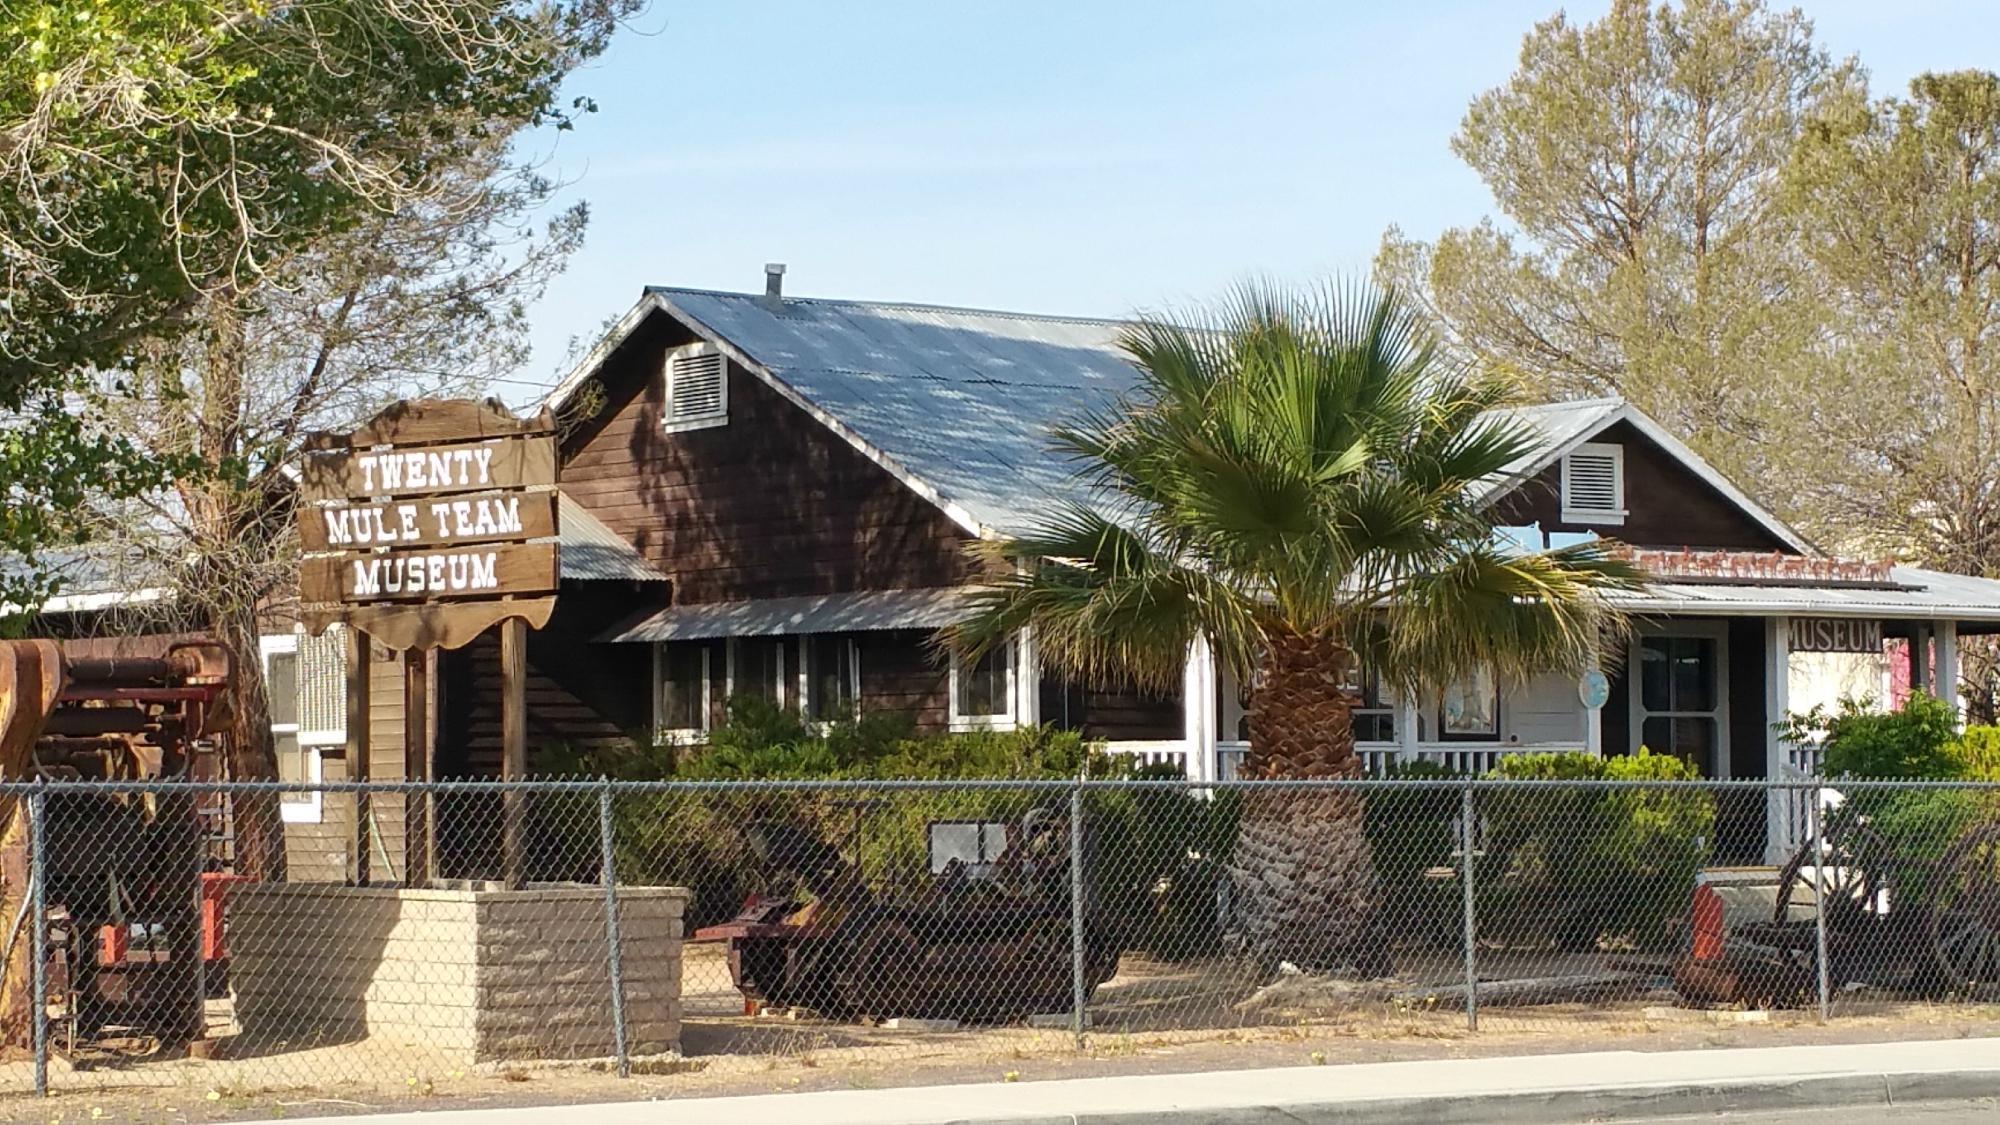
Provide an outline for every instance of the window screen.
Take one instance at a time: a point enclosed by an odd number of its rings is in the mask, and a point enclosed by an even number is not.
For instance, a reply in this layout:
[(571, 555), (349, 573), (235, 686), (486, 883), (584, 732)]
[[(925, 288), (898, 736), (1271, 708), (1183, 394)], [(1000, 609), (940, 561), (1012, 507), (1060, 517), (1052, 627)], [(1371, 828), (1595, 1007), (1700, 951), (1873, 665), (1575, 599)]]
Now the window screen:
[(958, 715), (984, 717), (1003, 716), (1010, 713), (1009, 687), (1012, 653), (1012, 644), (1001, 643), (990, 649), (975, 663), (961, 666), (957, 686), (956, 710)]
[(807, 650), (807, 713), (813, 720), (828, 721), (854, 718), (856, 714), (857, 653), (855, 643), (848, 636), (816, 635), (804, 639)]

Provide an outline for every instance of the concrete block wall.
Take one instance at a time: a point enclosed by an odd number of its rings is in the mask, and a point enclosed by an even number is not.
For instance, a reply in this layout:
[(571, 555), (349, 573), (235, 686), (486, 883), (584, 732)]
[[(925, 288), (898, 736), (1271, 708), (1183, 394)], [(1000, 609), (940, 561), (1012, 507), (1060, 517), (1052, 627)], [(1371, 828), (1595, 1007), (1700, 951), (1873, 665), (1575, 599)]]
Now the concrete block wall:
[[(615, 1052), (602, 889), (583, 886), (539, 887), (516, 891), (330, 887), (306, 884), (258, 884), (237, 887), (227, 903), (232, 982), (237, 1018), (249, 1046), (259, 1052), (370, 1036), (472, 1060), (605, 1058)], [(628, 1047), (633, 1054), (657, 1054), (679, 1049), (683, 889), (634, 887), (619, 890), (620, 945)]]

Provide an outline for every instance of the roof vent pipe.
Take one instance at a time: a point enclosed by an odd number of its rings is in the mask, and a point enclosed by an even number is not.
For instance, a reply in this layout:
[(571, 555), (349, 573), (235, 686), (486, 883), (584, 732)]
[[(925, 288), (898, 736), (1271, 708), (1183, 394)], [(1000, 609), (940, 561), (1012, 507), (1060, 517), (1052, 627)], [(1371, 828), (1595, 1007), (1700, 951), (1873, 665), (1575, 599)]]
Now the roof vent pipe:
[(764, 266), (766, 283), (764, 298), (767, 303), (774, 304), (781, 303), (783, 295), (783, 278), (786, 268), (785, 263), (768, 263)]

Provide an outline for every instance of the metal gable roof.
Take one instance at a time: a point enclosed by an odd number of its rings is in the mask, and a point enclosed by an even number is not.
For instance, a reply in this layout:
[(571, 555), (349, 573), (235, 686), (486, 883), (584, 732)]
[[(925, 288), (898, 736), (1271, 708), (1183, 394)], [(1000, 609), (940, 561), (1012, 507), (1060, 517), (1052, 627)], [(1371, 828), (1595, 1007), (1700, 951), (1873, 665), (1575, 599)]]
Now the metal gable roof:
[(1510, 407), (1497, 412), (1521, 421), (1539, 432), (1545, 443), (1533, 456), (1517, 460), (1498, 476), (1475, 490), (1481, 503), (1491, 503), (1545, 469), (1583, 443), (1617, 423), (1625, 422), (1669, 455), (1769, 533), (1802, 554), (1815, 555), (1822, 553), (1776, 514), (1752, 499), (1708, 462), (1637, 407), (1617, 396)]
[(1057, 501), (1085, 499), (1065, 458), (1049, 448), (1049, 430), (1088, 411), (1108, 408), (1136, 384), (1136, 374), (1117, 344), (1122, 323), (921, 306), (788, 298), (776, 307), (755, 296), (679, 289), (651, 290), (675, 312), (738, 348), (753, 363), (844, 427), (891, 467), (926, 485), (977, 534), (1019, 534)]
[(51, 614), (89, 611), (163, 601), (172, 595), (172, 575), (161, 571), (159, 561), (138, 548), (101, 545), (50, 549), (39, 553), (39, 568), (30, 566), (23, 557), (0, 553), (0, 577), (25, 578), (37, 573), (55, 578), (60, 584), (58, 594), (35, 607), (0, 604), (0, 614), (30, 612)]
[(1573, 446), (1614, 423), (1626, 406), (1624, 400), (1614, 397), (1506, 407), (1493, 413), (1527, 426), (1538, 433), (1544, 443), (1541, 449), (1508, 465), (1501, 476), (1489, 482), (1480, 489), (1483, 499), (1494, 499), (1522, 481), (1533, 476)]
[[(976, 535), (1021, 534), (1059, 502), (1090, 500), (1065, 457), (1049, 449), (1049, 429), (1088, 412), (1110, 408), (1137, 384), (1137, 374), (1117, 342), (1126, 322), (911, 304), (786, 297), (776, 304), (761, 295), (654, 286), (553, 391), (544, 405), (558, 406), (648, 314), (662, 310), (693, 326)], [(1619, 419), (1633, 423), (1782, 539), (1810, 553), (1810, 545), (1622, 398), (1601, 398), (1506, 408), (1506, 414), (1538, 430), (1546, 446), (1485, 486), (1484, 499), (1493, 500)]]

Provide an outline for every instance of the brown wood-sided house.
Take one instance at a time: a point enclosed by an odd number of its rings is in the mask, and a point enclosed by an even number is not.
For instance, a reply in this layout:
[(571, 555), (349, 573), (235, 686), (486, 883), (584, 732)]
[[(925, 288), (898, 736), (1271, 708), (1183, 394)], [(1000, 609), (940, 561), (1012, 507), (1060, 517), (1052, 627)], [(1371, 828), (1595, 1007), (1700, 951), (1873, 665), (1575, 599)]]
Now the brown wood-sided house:
[[(1113, 404), (1135, 381), (1110, 321), (780, 295), (774, 274), (766, 294), (650, 288), (547, 399), (562, 420), (563, 589), (553, 621), (529, 640), (531, 747), (625, 738), (700, 742), (732, 696), (758, 695), (817, 720), (895, 713), (926, 731), (1002, 729), (1040, 723), (1081, 730), (1116, 751), (1181, 765), (1193, 779), (1227, 776), (1241, 753), (1243, 695), (1197, 645), (1180, 691), (1169, 697), (1079, 688), (1039, 671), (1030, 635), (969, 666), (936, 654), (934, 632), (958, 618), (981, 574), (966, 545), (1021, 531), (1062, 502), (1087, 500), (1047, 440), (1050, 425)], [(1627, 602), (1639, 623), (1598, 707), (1573, 676), (1501, 684), (1479, 676), (1436, 699), (1394, 699), (1363, 677), (1358, 730), (1368, 768), (1419, 758), (1475, 770), (1522, 750), (1624, 755), (1642, 745), (1684, 757), (1710, 778), (1772, 778), (1811, 765), (1772, 732), (1802, 674), (1796, 653), (1907, 651), (1913, 682), (1955, 693), (1958, 636), (2000, 628), (2000, 582), (1826, 556), (1638, 410), (1615, 398), (1518, 408), (1547, 445), (1489, 488), (1496, 532), (1535, 548), (1597, 534), (1634, 546), (1657, 581)], [(439, 777), (498, 773), (491, 642), (442, 655), (430, 692)], [(1760, 798), (1724, 815), (1722, 832), (1745, 857), (1776, 849), (1787, 811)], [(375, 777), (400, 777), (400, 694), (393, 666), (377, 665)]]

